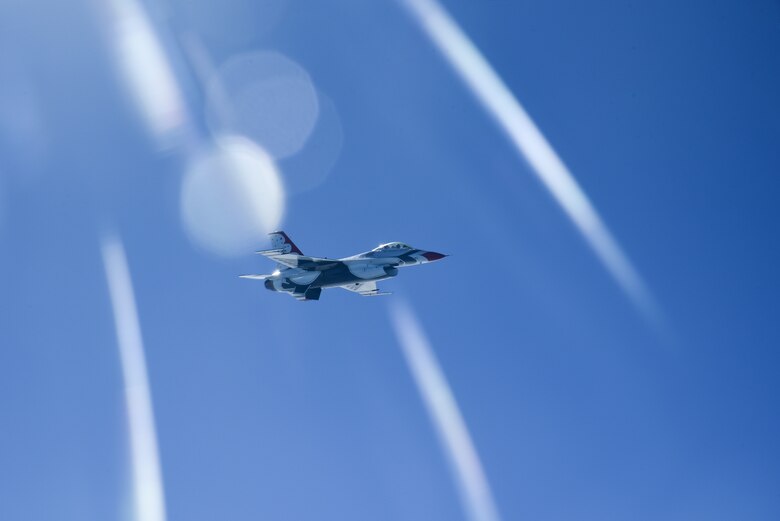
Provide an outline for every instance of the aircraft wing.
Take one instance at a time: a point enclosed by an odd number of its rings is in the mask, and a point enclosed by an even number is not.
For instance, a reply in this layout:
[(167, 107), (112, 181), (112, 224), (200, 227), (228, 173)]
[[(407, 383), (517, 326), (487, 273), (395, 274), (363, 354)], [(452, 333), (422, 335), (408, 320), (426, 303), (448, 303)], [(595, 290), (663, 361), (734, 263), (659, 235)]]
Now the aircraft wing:
[(311, 271), (323, 271), (341, 264), (341, 261), (333, 259), (312, 257), (290, 253), (286, 253), (281, 249), (274, 249), (272, 250), (264, 250), (255, 252), (277, 262), (291, 268), (299, 268)]
[(349, 291), (355, 292), (363, 296), (377, 296), (388, 295), (392, 293), (386, 292), (382, 292), (379, 290), (375, 281), (369, 281), (363, 282), (353, 283), (341, 286), (340, 287)]

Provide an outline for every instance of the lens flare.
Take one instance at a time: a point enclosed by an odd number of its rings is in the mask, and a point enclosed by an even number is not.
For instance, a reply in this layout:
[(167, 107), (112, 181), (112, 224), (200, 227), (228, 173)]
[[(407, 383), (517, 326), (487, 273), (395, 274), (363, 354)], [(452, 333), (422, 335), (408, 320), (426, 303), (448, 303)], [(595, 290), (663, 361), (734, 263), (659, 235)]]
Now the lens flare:
[(137, 108), (150, 131), (162, 146), (169, 146), (180, 131), (189, 120), (185, 102), (165, 50), (153, 28), (152, 23), (141, 4), (134, 0), (110, 0), (99, 4), (104, 11), (106, 20), (104, 25), (107, 29), (107, 36), (111, 39), (119, 72)]
[(510, 90), (473, 43), (446, 11), (434, 0), (401, 0), (485, 109), (503, 129), (531, 167), (533, 171), (575, 225), (612, 277), (645, 317), (657, 326), (662, 326), (661, 313), (648, 289), (630, 261), (621, 248), (572, 174)]
[(207, 83), (206, 119), (213, 134), (231, 133), (245, 135), (260, 145), (275, 159), (292, 156), (301, 150), (315, 127), (319, 112), (317, 92), (308, 74), (301, 66), (278, 52), (262, 51), (236, 56), (217, 69)]
[(132, 464), (135, 517), (138, 521), (165, 521), (166, 517), (162, 476), (151, 397), (141, 332), (130, 274), (123, 246), (117, 236), (106, 236), (102, 242), (102, 255), (114, 317), (124, 386)]
[(196, 244), (214, 253), (225, 256), (242, 255), (267, 238), (266, 234), (277, 228), (282, 218), (284, 206), (284, 190), (275, 164), (264, 150), (247, 139), (236, 136), (225, 136), (217, 139), (213, 146), (196, 155), (184, 177), (181, 195), (181, 216), (184, 226), (190, 237)]
[(453, 394), (431, 347), (421, 327), (410, 308), (404, 304), (397, 304), (390, 308), (390, 317), (397, 337), (408, 365), (450, 464), (463, 503), (469, 518), (473, 521), (499, 521), (499, 517), (486, 476), (465, 422)]
[(281, 164), (288, 194), (299, 193), (314, 189), (324, 183), (332, 172), (339, 158), (343, 144), (343, 130), (337, 109), (333, 101), (325, 94), (318, 92), (320, 111), (319, 118), (312, 134), (303, 150), (294, 156), (283, 160)]

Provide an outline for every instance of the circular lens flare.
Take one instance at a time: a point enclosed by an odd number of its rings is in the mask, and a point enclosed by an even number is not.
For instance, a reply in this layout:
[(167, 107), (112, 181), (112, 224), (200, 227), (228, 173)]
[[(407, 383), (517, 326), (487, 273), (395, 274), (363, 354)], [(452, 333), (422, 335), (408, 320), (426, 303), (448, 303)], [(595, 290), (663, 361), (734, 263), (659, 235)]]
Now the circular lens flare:
[(219, 137), (212, 147), (200, 153), (191, 163), (183, 181), (181, 196), (181, 217), (188, 236), (199, 246), (218, 255), (229, 256), (241, 255), (254, 248), (265, 239), (265, 235), (278, 227), (284, 211), (284, 190), (276, 167), (272, 159), (263, 149), (247, 139), (235, 136)]
[(206, 121), (213, 133), (238, 133), (249, 137), (264, 147), (273, 158), (278, 159), (291, 156), (301, 150), (314, 129), (319, 113), (319, 106), (317, 92), (307, 72), (296, 63), (278, 52), (263, 51), (234, 56), (214, 73), (207, 84)]

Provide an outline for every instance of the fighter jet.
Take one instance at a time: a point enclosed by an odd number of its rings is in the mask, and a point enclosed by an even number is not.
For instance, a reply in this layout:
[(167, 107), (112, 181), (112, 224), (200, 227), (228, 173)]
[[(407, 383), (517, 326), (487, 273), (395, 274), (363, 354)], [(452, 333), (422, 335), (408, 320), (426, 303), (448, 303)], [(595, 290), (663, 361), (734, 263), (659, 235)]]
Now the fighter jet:
[(342, 288), (366, 296), (389, 295), (377, 289), (377, 281), (395, 277), (398, 273), (398, 268), (428, 263), (442, 259), (447, 255), (431, 251), (420, 250), (399, 242), (382, 244), (372, 250), (349, 257), (338, 259), (305, 256), (283, 230), (269, 234), (273, 248), (256, 252), (278, 263), (276, 272), (265, 275), (241, 275), (241, 278), (263, 280), (266, 288), (272, 291), (287, 293), (300, 301), (319, 300), (323, 288)]

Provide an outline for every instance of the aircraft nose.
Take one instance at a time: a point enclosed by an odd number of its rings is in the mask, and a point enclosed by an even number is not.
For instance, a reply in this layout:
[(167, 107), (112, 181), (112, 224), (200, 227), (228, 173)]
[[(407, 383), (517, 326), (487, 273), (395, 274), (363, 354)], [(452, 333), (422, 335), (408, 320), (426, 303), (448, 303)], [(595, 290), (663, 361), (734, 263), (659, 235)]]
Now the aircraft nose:
[(430, 251), (429, 251), (422, 254), (429, 262), (439, 260), (447, 256), (447, 255), (436, 252)]

